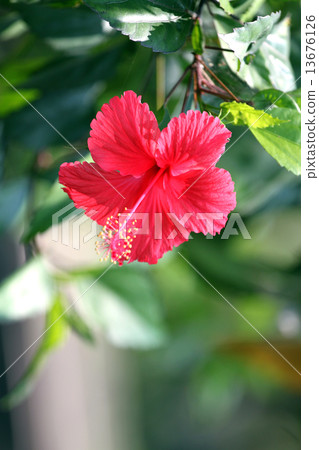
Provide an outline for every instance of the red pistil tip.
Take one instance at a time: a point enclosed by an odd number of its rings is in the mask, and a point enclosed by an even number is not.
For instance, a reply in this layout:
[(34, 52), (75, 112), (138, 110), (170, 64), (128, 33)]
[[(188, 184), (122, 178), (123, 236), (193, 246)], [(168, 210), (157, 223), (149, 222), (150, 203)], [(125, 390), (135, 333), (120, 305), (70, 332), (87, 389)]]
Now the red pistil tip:
[[(101, 256), (99, 260), (104, 262), (111, 256), (111, 262), (115, 264), (118, 263), (121, 267), (124, 262), (130, 260), (133, 239), (136, 238), (137, 227), (130, 227), (126, 230), (127, 223), (129, 220), (129, 216), (126, 221), (122, 222), (119, 227), (119, 221), (112, 216), (106, 219), (106, 222), (98, 236), (101, 240), (96, 242), (96, 253)], [(116, 216), (120, 217), (120, 213)]]

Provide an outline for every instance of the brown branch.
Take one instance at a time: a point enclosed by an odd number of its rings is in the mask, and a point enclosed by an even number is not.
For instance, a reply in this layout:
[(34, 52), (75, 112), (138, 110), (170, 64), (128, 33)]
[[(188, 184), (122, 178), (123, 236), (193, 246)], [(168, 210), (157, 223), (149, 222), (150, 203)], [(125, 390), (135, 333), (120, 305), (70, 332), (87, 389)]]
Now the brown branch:
[(200, 85), (202, 84), (203, 85), (210, 89), (212, 95), (215, 95), (218, 91), (219, 95), (229, 99), (230, 98), (232, 98), (226, 91), (218, 86), (216, 86), (213, 82), (206, 72), (202, 71), (201, 73), (201, 77), (202, 79)]
[(236, 102), (240, 102), (240, 101), (230, 90), (212, 71), (204, 62), (202, 59), (198, 59), (198, 60), (203, 66), (210, 75), (215, 79)]
[(229, 100), (230, 98), (230, 96), (226, 96), (220, 92), (211, 90), (204, 88), (200, 88), (200, 90), (201, 92), (216, 96), (224, 100)]

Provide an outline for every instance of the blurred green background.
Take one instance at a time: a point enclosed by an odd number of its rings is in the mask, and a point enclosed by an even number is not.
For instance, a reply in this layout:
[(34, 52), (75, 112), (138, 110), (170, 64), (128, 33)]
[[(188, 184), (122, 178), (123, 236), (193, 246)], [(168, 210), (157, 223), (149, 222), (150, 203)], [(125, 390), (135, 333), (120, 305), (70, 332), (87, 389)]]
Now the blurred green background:
[[(157, 54), (113, 30), (80, 1), (13, 2), (0, 0), (0, 209), (1, 286), (0, 295), (1, 342), (0, 353), (0, 390), (3, 398), (0, 427), (1, 450), (140, 449), (163, 450), (292, 450), (300, 448), (300, 377), (242, 317), (175, 251), (166, 255), (156, 266), (134, 263), (122, 268), (113, 267), (89, 288), (105, 269), (94, 253), (95, 234), (90, 222), (76, 212), (56, 181), (60, 163), (82, 159), (77, 151), (87, 158), (87, 141), (91, 121), (104, 102), (130, 88), (140, 94), (154, 112), (159, 109), (166, 95), (192, 58), (188, 46), (174, 54)], [(244, 240), (240, 230), (226, 239), (217, 236), (209, 240), (197, 235), (177, 249), (295, 367), (300, 370), (300, 179), (282, 168), (261, 147), (249, 132), (240, 137), (245, 128), (229, 126), (233, 133), (232, 142), (241, 137), (221, 159), (219, 165), (231, 172), (237, 194), (237, 208), (252, 239)], [(278, 9), (291, 18), (291, 62), (297, 78), (300, 72), (299, 29), (300, 6), (298, 2), (260, 2), (259, 14), (267, 14)], [(180, 114), (186, 81), (174, 93), (167, 106), (171, 116)], [(66, 207), (52, 230), (52, 215)], [(219, 64), (222, 55), (210, 51), (207, 56)], [(46, 326), (53, 327), (33, 345)], [(31, 345), (30, 349), (6, 372), (7, 368)], [(62, 319), (53, 323), (65, 311)]]

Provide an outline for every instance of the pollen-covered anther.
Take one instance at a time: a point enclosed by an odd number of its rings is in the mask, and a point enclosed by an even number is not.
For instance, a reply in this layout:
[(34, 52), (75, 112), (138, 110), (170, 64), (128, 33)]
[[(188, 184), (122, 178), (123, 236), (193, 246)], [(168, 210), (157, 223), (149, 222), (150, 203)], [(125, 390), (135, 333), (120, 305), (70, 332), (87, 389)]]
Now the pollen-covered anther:
[[(119, 224), (119, 220), (111, 216), (106, 221), (106, 225), (102, 229), (98, 236), (101, 240), (96, 242), (96, 250), (99, 255), (101, 255), (100, 261), (104, 261), (111, 257), (111, 262), (116, 264), (117, 263), (121, 266), (124, 261), (129, 261), (133, 242), (136, 237), (137, 228), (131, 225), (128, 228), (127, 224), (130, 220), (128, 219)], [(120, 217), (120, 212), (117, 217)]]

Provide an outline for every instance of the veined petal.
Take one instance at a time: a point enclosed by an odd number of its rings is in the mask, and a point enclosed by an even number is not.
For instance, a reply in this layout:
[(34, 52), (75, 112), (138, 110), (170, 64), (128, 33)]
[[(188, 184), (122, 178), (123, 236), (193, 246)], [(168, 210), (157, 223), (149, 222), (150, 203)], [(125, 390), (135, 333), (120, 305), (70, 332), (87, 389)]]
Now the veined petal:
[[(139, 178), (131, 176), (123, 176), (117, 172), (105, 172), (95, 163), (65, 163), (60, 167), (59, 180), (64, 186), (64, 190), (74, 202), (76, 207), (84, 209), (87, 216), (88, 216), (107, 229), (112, 228), (112, 223), (118, 219), (120, 213), (122, 221), (113, 228), (119, 227), (124, 223), (127, 216), (131, 218), (127, 221), (126, 230), (130, 235), (135, 234), (131, 243), (129, 262), (136, 260), (154, 264), (169, 250), (187, 240), (189, 236), (189, 231), (180, 225), (177, 219), (171, 218), (168, 213), (169, 207), (164, 187), (164, 177), (159, 178), (144, 198), (143, 195), (156, 175), (159, 169), (151, 169), (143, 176)], [(114, 256), (114, 244), (119, 247), (119, 251), (123, 254), (122, 247), (127, 244), (126, 239), (121, 240), (117, 234), (113, 233), (115, 237), (110, 244)], [(130, 213), (143, 196), (143, 200), (130, 216)], [(131, 234), (130, 227), (137, 229)], [(123, 257), (118, 260), (122, 264)]]
[(133, 91), (126, 91), (121, 98), (117, 97), (112, 98), (108, 104), (104, 104), (101, 111), (97, 113), (96, 119), (92, 120), (90, 136), (88, 140), (88, 145), (94, 161), (98, 163), (100, 167), (106, 171), (117, 170), (123, 175), (130, 175), (139, 176), (155, 165), (155, 161), (154, 156), (157, 142), (160, 132), (155, 116), (149, 109), (148, 103), (141, 103), (141, 97), (136, 95)]
[(150, 264), (156, 264), (158, 260), (167, 252), (178, 246), (182, 243), (188, 240), (190, 232), (180, 224), (178, 220), (171, 216), (169, 206), (167, 199), (167, 194), (163, 187), (165, 177), (161, 177), (157, 182), (145, 198), (134, 214), (134, 218), (137, 222), (136, 226), (138, 229), (136, 236), (132, 245), (130, 262), (137, 260), (141, 262), (146, 262)]
[(143, 179), (130, 176), (123, 176), (116, 172), (106, 172), (95, 163), (79, 162), (73, 163), (65, 163), (61, 165), (59, 173), (59, 182), (65, 186), (63, 189), (73, 201), (76, 207), (85, 210), (86, 215), (101, 225), (105, 225), (106, 219), (111, 215), (115, 215), (119, 212), (123, 212), (125, 207), (129, 208), (133, 207), (136, 200), (142, 187)]
[(191, 232), (216, 235), (215, 234), (220, 232), (227, 222), (228, 214), (236, 207), (236, 194), (234, 191), (234, 184), (228, 171), (214, 167), (205, 172), (200, 176), (198, 172), (194, 174), (185, 181), (185, 175), (178, 177), (171, 177), (171, 184), (180, 183), (179, 178), (184, 179), (185, 187), (181, 190), (180, 188), (178, 195), (168, 197), (169, 207), (179, 220), (183, 218), (183, 224), (186, 229)]
[(222, 124), (218, 118), (211, 116), (206, 112), (194, 111), (188, 111), (187, 114), (182, 113), (178, 118), (173, 118), (165, 129), (162, 130), (158, 143), (158, 149), (155, 156), (159, 167), (164, 167), (169, 166), (172, 175), (176, 176), (194, 170), (204, 170), (215, 165), (218, 160), (225, 149), (226, 144), (232, 133)]

